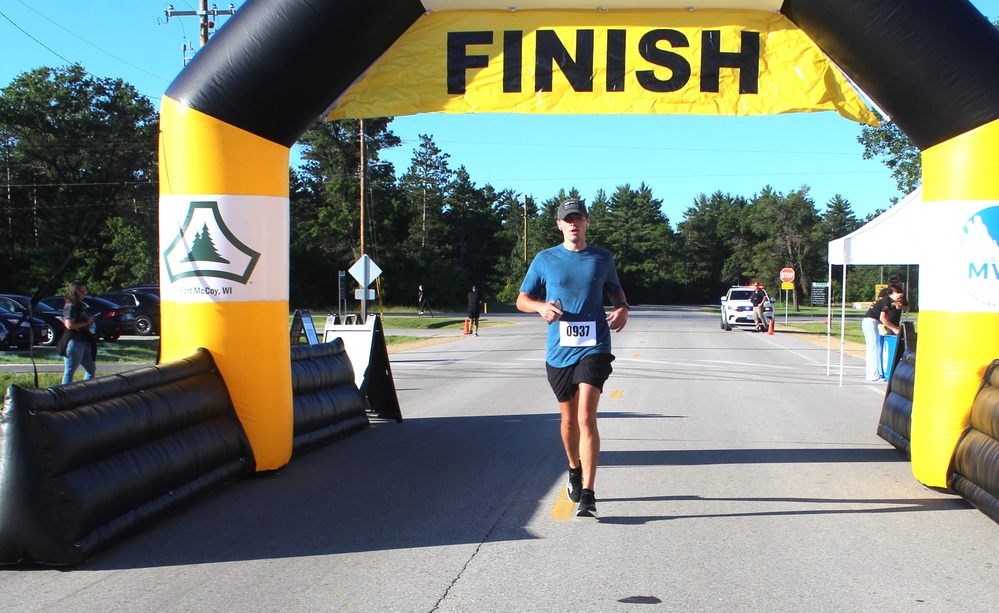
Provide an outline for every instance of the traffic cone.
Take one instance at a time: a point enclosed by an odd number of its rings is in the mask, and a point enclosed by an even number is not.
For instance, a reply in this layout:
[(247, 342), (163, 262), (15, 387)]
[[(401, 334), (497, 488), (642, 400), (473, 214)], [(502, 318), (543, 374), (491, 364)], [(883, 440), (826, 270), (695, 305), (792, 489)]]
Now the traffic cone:
[(774, 320), (772, 317), (769, 321), (768, 331), (767, 334), (770, 335), (774, 335)]
[(467, 335), (471, 333), (470, 328), (470, 323), (471, 323), (469, 319), (466, 319), (464, 323), (464, 330), (463, 334)]

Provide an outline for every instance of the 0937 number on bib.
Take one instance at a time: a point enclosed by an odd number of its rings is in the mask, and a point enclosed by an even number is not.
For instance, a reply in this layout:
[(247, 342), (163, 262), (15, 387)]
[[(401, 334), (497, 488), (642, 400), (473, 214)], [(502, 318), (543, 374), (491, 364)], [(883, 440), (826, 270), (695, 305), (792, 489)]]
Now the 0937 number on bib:
[(594, 321), (576, 321), (572, 322), (564, 321), (559, 321), (560, 345), (567, 347), (582, 347), (595, 346), (597, 342), (596, 335), (596, 326)]

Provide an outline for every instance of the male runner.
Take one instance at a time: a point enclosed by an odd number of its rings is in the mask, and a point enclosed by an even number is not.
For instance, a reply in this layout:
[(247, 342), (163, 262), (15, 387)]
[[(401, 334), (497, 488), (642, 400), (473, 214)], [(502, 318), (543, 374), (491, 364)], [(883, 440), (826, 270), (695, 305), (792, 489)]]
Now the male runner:
[[(562, 244), (538, 253), (528, 271), (517, 298), (517, 308), (524, 312), (538, 312), (549, 324), (546, 363), (548, 378), (561, 410), (561, 435), (569, 463), (569, 475), (566, 491), (571, 501), (578, 502), (577, 517), (596, 517), (594, 485), (600, 446), (597, 424), (597, 407), (604, 383), (612, 371), (610, 330), (619, 331), (626, 325), (630, 308), (617, 275), (615, 263), (609, 251), (586, 244), (586, 233), (590, 220), (584, 205), (579, 199), (567, 199), (559, 205), (557, 225), (563, 235)], [(614, 310), (608, 315), (604, 312), (603, 294), (610, 298)]]

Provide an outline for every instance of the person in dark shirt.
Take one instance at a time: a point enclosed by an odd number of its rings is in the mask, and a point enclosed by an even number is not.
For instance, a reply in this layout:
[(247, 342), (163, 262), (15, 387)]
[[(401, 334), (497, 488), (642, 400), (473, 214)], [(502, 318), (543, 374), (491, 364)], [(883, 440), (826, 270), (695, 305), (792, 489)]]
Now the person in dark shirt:
[(905, 295), (904, 285), (900, 281), (898, 275), (893, 273), (889, 275), (888, 285), (880, 290), (876, 299), (879, 300), (888, 296), (891, 289), (896, 288), (904, 293), (902, 299), (903, 305), (903, 311), (908, 312), (909, 310), (909, 304)]
[(889, 303), (888, 307), (881, 316), (881, 325), (884, 327), (879, 329), (883, 336), (892, 335), (898, 335), (900, 332), (900, 325), (902, 312), (908, 308), (905, 302), (905, 295), (903, 292), (899, 298)]
[(862, 321), (862, 329), (865, 337), (866, 353), (866, 380), (871, 381), (884, 381), (883, 365), (881, 359), (881, 341), (882, 335), (879, 329), (879, 324), (887, 327), (897, 333), (898, 327), (893, 324), (889, 326), (887, 316), (888, 311), (894, 303), (899, 302), (904, 294), (898, 286), (889, 286), (889, 292), (887, 296), (875, 302), (866, 313)]
[(96, 337), (90, 330), (97, 317), (89, 314), (83, 299), (87, 294), (87, 286), (84, 282), (76, 280), (70, 284), (66, 293), (63, 314), (63, 322), (66, 329), (60, 347), (60, 353), (64, 358), (64, 371), (62, 383), (64, 385), (72, 382), (77, 369), (82, 366), (85, 372), (85, 380), (94, 379), (96, 370), (95, 360), (96, 350)]
[(429, 297), (422, 284), (420, 284), (418, 288), (418, 295), (419, 313), (421, 316), (428, 312), (431, 317), (433, 317), (433, 312), (430, 305)]
[(477, 288), (474, 284), (468, 294), (468, 310), (467, 314), (470, 321), (470, 328), (472, 328), (474, 336), (478, 336), (480, 311), (482, 303), (481, 295)]
[(763, 331), (768, 326), (763, 312), (764, 304), (767, 299), (767, 295), (761, 285), (758, 282), (754, 284), (755, 291), (750, 296), (750, 301), (753, 307), (754, 320), (759, 331)]

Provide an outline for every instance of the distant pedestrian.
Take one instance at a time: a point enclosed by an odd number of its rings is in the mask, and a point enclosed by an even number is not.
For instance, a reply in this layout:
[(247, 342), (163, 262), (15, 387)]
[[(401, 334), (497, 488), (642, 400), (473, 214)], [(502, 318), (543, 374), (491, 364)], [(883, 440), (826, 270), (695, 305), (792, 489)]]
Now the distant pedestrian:
[(434, 316), (430, 304), (429, 297), (422, 284), (420, 284), (418, 288), (418, 297), (419, 313), (421, 316), (428, 312), (431, 317)]
[(764, 305), (768, 298), (766, 293), (761, 285), (758, 282), (754, 284), (755, 291), (750, 295), (750, 301), (752, 305), (753, 309), (754, 320), (758, 331), (764, 331), (768, 326), (767, 321), (764, 315)]
[(63, 311), (63, 322), (66, 329), (59, 345), (59, 352), (64, 358), (64, 372), (62, 384), (72, 383), (77, 368), (82, 366), (85, 372), (85, 380), (94, 379), (96, 370), (96, 336), (90, 329), (97, 317), (89, 314), (83, 299), (87, 293), (87, 285), (81, 281), (72, 281), (65, 296), (65, 305)]
[(479, 320), (482, 303), (480, 292), (478, 290), (476, 285), (473, 285), (470, 292), (468, 294), (468, 310), (467, 314), (474, 336), (478, 336)]

